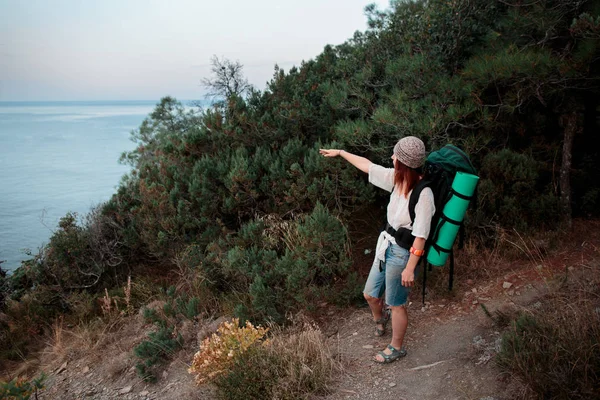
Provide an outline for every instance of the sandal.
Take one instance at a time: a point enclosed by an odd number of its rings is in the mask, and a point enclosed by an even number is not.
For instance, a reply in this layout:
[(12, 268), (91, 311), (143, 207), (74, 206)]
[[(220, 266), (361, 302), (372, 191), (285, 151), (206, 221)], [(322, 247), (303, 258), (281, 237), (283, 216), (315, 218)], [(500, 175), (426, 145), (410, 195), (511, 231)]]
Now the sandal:
[[(386, 326), (391, 316), (391, 310), (388, 308), (383, 311), (383, 315), (379, 320), (375, 321), (376, 325), (375, 330), (375, 336), (380, 337), (384, 335), (386, 331)], [(379, 328), (378, 325), (382, 325), (382, 329)]]
[(378, 356), (380, 354), (383, 359), (383, 361), (381, 361), (376, 358), (375, 357), (374, 361), (381, 364), (390, 363), (398, 359), (406, 356), (407, 352), (405, 348), (402, 348), (399, 350), (388, 344), (387, 348), (391, 350), (391, 354), (387, 354), (383, 351), (378, 352)]

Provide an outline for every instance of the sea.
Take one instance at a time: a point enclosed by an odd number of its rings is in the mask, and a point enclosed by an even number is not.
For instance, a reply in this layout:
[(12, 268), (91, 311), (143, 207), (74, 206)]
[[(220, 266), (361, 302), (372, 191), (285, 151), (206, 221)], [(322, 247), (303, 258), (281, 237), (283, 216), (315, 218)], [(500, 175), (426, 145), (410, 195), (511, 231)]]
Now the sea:
[(82, 218), (95, 206), (110, 199), (121, 179), (131, 168), (118, 162), (120, 155), (135, 148), (135, 143), (130, 140), (131, 131), (138, 128), (142, 122), (154, 108), (158, 101), (93, 101), (89, 102), (0, 102), (0, 260), (4, 261), (0, 266), (9, 272), (20, 266), (21, 261), (32, 258), (56, 230), (60, 219), (68, 212), (75, 212)]

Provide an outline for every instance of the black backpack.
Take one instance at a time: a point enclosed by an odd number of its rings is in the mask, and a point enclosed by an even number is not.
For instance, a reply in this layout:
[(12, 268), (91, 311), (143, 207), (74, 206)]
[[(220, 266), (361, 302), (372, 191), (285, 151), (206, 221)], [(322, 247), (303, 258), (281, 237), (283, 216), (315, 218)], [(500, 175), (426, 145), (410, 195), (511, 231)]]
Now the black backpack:
[[(425, 249), (426, 253), (432, 246), (439, 251), (450, 252), (449, 291), (453, 287), (454, 257), (452, 250), (442, 249), (436, 245), (437, 237), (441, 225), (448, 222), (447, 218), (442, 213), (445, 205), (454, 193), (452, 189), (452, 184), (455, 176), (458, 171), (476, 175), (477, 172), (466, 153), (454, 145), (448, 144), (438, 150), (430, 153), (424, 165), (424, 177), (413, 189), (409, 202), (409, 213), (412, 222), (415, 217), (415, 208), (421, 192), (425, 187), (429, 187), (434, 194), (435, 213), (432, 217), (429, 236), (426, 242)], [(431, 266), (425, 259), (423, 267), (423, 301), (424, 303), (427, 269), (431, 270)], [(464, 240), (464, 226), (460, 222), (459, 241), (459, 248), (461, 248)], [(476, 199), (469, 204), (476, 203)]]

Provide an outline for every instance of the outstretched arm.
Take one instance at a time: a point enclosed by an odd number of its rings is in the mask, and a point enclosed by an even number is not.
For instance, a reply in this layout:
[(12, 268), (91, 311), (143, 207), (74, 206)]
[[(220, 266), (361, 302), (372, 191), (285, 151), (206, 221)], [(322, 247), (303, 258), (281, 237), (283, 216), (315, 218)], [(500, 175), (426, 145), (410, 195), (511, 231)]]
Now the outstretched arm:
[(348, 152), (344, 150), (332, 149), (320, 149), (319, 151), (323, 156), (328, 157), (335, 157), (340, 156), (349, 162), (357, 168), (365, 173), (369, 173), (369, 168), (373, 163), (368, 159)]

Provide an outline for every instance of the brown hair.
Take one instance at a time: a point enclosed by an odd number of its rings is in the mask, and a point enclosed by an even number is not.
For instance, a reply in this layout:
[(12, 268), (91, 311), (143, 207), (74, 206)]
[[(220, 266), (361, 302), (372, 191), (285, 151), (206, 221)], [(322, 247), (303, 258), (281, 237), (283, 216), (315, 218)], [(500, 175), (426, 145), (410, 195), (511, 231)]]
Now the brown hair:
[(394, 164), (395, 171), (394, 176), (394, 185), (399, 191), (403, 184), (406, 183), (405, 188), (404, 196), (406, 197), (408, 194), (415, 186), (420, 179), (421, 175), (420, 169), (414, 169), (407, 166), (401, 162), (395, 159)]

